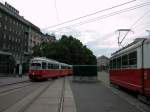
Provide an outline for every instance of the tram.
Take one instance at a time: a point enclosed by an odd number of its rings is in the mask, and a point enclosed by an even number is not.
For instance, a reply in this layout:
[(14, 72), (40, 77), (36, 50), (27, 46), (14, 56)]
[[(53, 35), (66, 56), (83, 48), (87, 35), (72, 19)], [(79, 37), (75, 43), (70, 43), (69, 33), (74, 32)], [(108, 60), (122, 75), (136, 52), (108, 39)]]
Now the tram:
[(55, 60), (49, 59), (42, 57), (36, 57), (32, 59), (31, 59), (30, 63), (29, 72), (29, 78), (32, 80), (38, 80), (52, 78), (56, 78), (62, 76), (67, 76), (72, 74), (72, 66), (64, 63), (61, 63)]
[(138, 39), (137, 41), (137, 39), (132, 43), (121, 49), (115, 52), (111, 55), (110, 64), (110, 83), (115, 84), (122, 87), (126, 88), (134, 92), (138, 93), (138, 95), (146, 97), (146, 99), (150, 100), (150, 38), (141, 38), (140, 40)]

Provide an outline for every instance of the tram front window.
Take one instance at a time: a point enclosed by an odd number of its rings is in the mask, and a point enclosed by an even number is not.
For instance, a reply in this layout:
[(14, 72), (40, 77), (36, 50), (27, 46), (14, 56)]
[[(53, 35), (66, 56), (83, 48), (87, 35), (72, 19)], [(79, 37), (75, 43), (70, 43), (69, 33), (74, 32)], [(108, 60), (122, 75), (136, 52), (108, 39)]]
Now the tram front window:
[(41, 64), (39, 63), (32, 63), (31, 65), (31, 69), (35, 69), (36, 70), (41, 69)]

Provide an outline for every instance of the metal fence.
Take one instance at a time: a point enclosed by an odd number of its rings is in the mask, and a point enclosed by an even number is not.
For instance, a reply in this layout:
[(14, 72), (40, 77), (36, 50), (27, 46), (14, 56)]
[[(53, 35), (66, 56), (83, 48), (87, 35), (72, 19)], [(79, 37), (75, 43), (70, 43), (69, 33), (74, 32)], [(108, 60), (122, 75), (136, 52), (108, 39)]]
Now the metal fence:
[(73, 80), (75, 81), (79, 80), (78, 81), (80, 80), (81, 81), (85, 80), (83, 81), (87, 80), (86, 81), (92, 80), (94, 80), (92, 79), (97, 80), (97, 73), (98, 75), (97, 69), (97, 65), (73, 65)]

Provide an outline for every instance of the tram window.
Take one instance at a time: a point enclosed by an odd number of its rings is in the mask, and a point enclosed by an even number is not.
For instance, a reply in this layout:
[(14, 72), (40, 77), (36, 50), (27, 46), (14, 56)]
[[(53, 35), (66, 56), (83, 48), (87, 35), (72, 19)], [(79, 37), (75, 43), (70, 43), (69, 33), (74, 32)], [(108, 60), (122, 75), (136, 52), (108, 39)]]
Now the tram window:
[(114, 68), (113, 67), (113, 61), (111, 59), (110, 64), (110, 69)]
[(39, 63), (32, 63), (31, 66), (32, 69), (41, 69), (41, 64)]
[(54, 63), (54, 69), (58, 68), (57, 67), (56, 63), (55, 65)]
[(51, 64), (51, 69), (54, 69), (54, 64)]
[(113, 59), (113, 68), (116, 68), (116, 59)]
[(127, 68), (128, 66), (128, 55), (124, 55), (123, 57), (122, 55), (122, 66), (123, 68)]
[(129, 65), (135, 67), (137, 64), (137, 52), (135, 51), (129, 54)]
[(48, 69), (51, 69), (51, 65), (52, 64), (48, 63)]
[(121, 68), (121, 57), (120, 57), (118, 58), (117, 59), (117, 68)]
[(47, 68), (46, 65), (48, 65), (44, 62), (42, 62), (42, 69), (46, 69)]
[(57, 65), (57, 69), (59, 69), (59, 65)]
[(56, 69), (58, 69), (59, 68), (57, 64), (56, 65)]

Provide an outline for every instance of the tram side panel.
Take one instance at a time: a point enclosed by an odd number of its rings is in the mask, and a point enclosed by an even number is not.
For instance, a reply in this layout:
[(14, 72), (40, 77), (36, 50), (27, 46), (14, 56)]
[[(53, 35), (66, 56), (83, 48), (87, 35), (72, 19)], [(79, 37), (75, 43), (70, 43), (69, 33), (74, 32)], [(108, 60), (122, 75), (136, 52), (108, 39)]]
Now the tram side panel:
[(48, 72), (44, 75), (47, 75), (48, 78), (51, 78), (59, 76), (60, 72), (59, 73), (59, 69), (50, 69), (46, 71)]
[(111, 83), (116, 84), (123, 87), (127, 88), (133, 91), (142, 93), (142, 77), (141, 79), (142, 75), (142, 70), (140, 69), (123, 69), (119, 70), (110, 70), (110, 79)]
[(144, 72), (144, 91), (145, 95), (150, 97), (150, 42), (146, 42), (148, 43), (144, 44), (144, 57), (143, 55), (144, 59), (144, 69), (145, 67)]
[(121, 86), (136, 92), (143, 93), (143, 69), (141, 67), (141, 47), (136, 48), (138, 49), (133, 49), (129, 51), (131, 52), (125, 52), (127, 53), (122, 55), (121, 53), (121, 59), (124, 55), (128, 55), (129, 58), (129, 54), (133, 52), (136, 52), (136, 58), (137, 56), (136, 62), (136, 66), (129, 65), (129, 60), (128, 58), (128, 63), (126, 67), (121, 64), (121, 67), (119, 68), (115, 67), (117, 68), (114, 68), (110, 69), (110, 82), (117, 85)]

